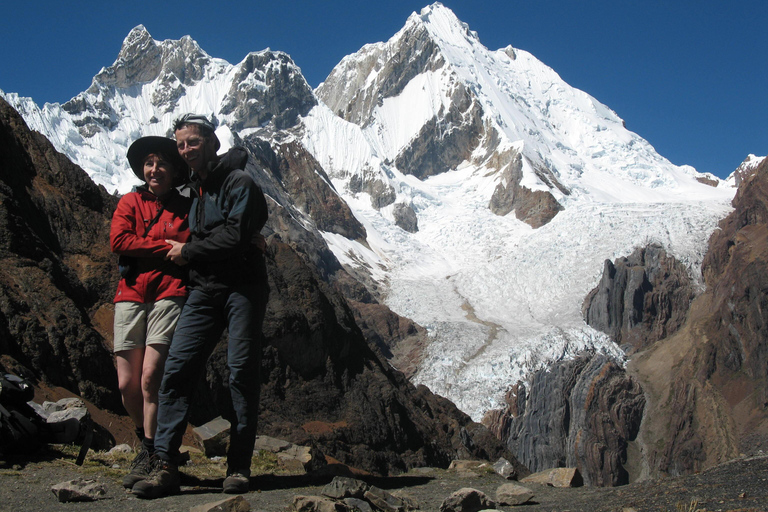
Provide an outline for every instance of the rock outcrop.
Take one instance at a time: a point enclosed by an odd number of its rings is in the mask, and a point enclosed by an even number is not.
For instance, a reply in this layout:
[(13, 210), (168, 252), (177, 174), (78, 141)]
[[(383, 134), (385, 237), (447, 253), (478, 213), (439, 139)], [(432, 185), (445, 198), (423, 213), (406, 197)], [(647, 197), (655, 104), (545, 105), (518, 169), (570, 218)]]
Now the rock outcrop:
[(517, 218), (535, 228), (541, 227), (551, 221), (563, 208), (550, 192), (541, 190), (533, 191), (526, 187), (521, 185), (523, 163), (521, 154), (514, 152), (511, 156), (511, 160), (501, 171), (501, 181), (496, 187), (489, 203), (490, 210), (497, 215), (504, 216), (514, 211)]
[(573, 360), (559, 363), (548, 370), (535, 372), (529, 386), (519, 382), (507, 395), (507, 408), (502, 411), (492, 411), (486, 415), (484, 422), (497, 436), (504, 440), (520, 462), (534, 472), (560, 467), (579, 468), (587, 485), (611, 486), (629, 483), (629, 473), (626, 468), (628, 443), (634, 440), (639, 430), (645, 403), (643, 393), (637, 381), (625, 373), (621, 366), (603, 355), (586, 353)]
[(110, 252), (108, 243), (110, 218), (117, 201), (89, 179), (85, 172), (55, 150), (44, 136), (29, 131), (20, 116), (4, 101), (0, 100), (0, 281), (0, 361), (4, 368), (33, 380), (67, 388), (88, 400), (110, 408), (120, 408), (116, 374), (111, 356), (111, 301), (117, 280), (116, 260)]
[(693, 283), (684, 266), (658, 245), (653, 244), (643, 248), (639, 248), (629, 256), (620, 258), (613, 262), (606, 260), (600, 284), (587, 295), (582, 307), (584, 318), (588, 325), (607, 334), (628, 353), (637, 351), (676, 332), (685, 321), (694, 293)]

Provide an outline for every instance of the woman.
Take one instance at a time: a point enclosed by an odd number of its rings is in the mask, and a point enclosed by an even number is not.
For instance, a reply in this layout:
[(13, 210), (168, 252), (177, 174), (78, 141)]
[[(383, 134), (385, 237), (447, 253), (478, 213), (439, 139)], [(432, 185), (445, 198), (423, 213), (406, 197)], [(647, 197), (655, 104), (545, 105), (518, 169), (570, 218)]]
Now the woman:
[(171, 247), (165, 240), (186, 242), (189, 236), (188, 216), (192, 198), (183, 196), (176, 187), (188, 181), (188, 166), (179, 156), (174, 140), (163, 137), (150, 136), (137, 139), (128, 149), (127, 158), (135, 174), (146, 183), (121, 198), (112, 219), (110, 238), (112, 251), (119, 254), (121, 278), (115, 295), (114, 343), (119, 387), (124, 405), (136, 428), (142, 446), (122, 484), (128, 489), (149, 473), (149, 457), (154, 451), (154, 436), (156, 427), (158, 392), (169, 347), (176, 324), (187, 294), (184, 269), (164, 259)]

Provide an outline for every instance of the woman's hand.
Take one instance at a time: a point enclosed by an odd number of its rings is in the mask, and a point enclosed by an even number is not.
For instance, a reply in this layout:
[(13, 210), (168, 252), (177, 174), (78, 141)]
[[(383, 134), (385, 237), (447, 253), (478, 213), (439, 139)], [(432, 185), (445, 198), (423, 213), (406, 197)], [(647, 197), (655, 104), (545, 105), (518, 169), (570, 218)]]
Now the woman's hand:
[(169, 260), (176, 264), (180, 266), (186, 265), (189, 262), (181, 256), (181, 251), (185, 244), (177, 241), (173, 240), (166, 239), (165, 242), (171, 245), (171, 248), (165, 257), (166, 260)]

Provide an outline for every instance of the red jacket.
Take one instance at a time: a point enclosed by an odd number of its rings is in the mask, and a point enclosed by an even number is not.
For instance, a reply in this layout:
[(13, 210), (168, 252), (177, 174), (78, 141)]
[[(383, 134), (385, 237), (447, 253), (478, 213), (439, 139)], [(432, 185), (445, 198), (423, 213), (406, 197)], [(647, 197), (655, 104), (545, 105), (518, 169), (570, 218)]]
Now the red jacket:
[[(186, 296), (186, 269), (164, 259), (170, 248), (164, 240), (169, 239), (186, 242), (189, 237), (188, 217), (192, 199), (182, 196), (174, 189), (162, 201), (143, 187), (121, 197), (113, 216), (110, 234), (111, 251), (118, 254), (135, 257), (138, 263), (138, 274), (135, 281), (128, 282), (122, 278), (118, 284), (114, 302), (126, 301), (147, 303), (170, 297)], [(144, 231), (156, 215), (162, 203), (165, 207), (158, 220), (144, 238)]]

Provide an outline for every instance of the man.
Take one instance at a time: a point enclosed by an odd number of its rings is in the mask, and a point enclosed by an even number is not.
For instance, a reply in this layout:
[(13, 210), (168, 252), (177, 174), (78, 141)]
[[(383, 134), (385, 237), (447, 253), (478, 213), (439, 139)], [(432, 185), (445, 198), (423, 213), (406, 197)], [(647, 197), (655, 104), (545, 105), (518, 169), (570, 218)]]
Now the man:
[(131, 491), (142, 498), (156, 498), (179, 492), (178, 456), (189, 413), (190, 398), (207, 361), (224, 328), (228, 328), (228, 348), (229, 386), (234, 411), (227, 457), (227, 475), (223, 487), (224, 492), (240, 494), (249, 491), (250, 465), (256, 433), (259, 396), (262, 326), (269, 292), (264, 257), (264, 238), (259, 234), (269, 215), (263, 193), (244, 170), (247, 159), (247, 151), (237, 146), (219, 157), (216, 152), (221, 147), (212, 124), (205, 116), (187, 114), (175, 121), (174, 130), (179, 153), (192, 172), (193, 201), (189, 217), (190, 237), (186, 244), (167, 240), (172, 247), (166, 258), (179, 265), (189, 265), (189, 295), (173, 337), (159, 394), (158, 422), (152, 471), (147, 479), (135, 483)]

